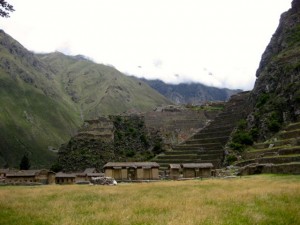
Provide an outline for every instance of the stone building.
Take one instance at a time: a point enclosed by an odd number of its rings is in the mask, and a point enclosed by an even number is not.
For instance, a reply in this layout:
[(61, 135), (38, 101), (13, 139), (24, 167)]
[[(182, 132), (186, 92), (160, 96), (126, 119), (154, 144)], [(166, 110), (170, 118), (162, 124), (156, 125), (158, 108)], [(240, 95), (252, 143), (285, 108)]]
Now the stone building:
[(106, 164), (105, 164), (103, 168), (105, 171), (105, 176), (114, 178), (115, 179), (120, 181), (121, 180), (155, 180), (159, 179), (159, 166), (160, 165), (155, 162), (110, 162)]
[(96, 169), (97, 168), (88, 168), (84, 170), (85, 171), (81, 173), (77, 173), (75, 174), (76, 176), (76, 180), (75, 178), (76, 183), (85, 182), (90, 182), (93, 176), (94, 177), (102, 177), (105, 175), (102, 173), (98, 173)]
[(9, 184), (21, 184), (32, 183), (49, 184), (53, 184), (55, 179), (55, 173), (51, 171), (44, 169), (40, 169), (42, 170), (30, 170), (12, 171), (8, 171), (6, 174), (5, 182)]
[(58, 184), (75, 184), (76, 178), (76, 174), (72, 173), (66, 173), (60, 172), (55, 175), (55, 183)]
[(211, 176), (213, 165), (212, 163), (185, 163), (187, 164), (182, 164), (182, 170), (184, 179), (185, 178), (205, 177), (211, 177)]
[(170, 164), (168, 170), (169, 168), (169, 178), (171, 179), (175, 179), (175, 180), (179, 178), (181, 174), (181, 165), (179, 164)]

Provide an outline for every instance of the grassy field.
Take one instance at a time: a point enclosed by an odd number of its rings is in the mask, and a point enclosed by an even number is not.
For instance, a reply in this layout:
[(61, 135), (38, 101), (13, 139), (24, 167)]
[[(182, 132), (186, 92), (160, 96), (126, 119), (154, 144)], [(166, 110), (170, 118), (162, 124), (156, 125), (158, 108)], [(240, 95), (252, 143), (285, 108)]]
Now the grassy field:
[(125, 224), (153, 224), (157, 225), (164, 224), (180, 225), (185, 224), (226, 224), (230, 225), (239, 224), (264, 224), (268, 225), (283, 224), (300, 224), (300, 176), (261, 175), (231, 179), (197, 180), (187, 181), (166, 181), (151, 183), (127, 184), (120, 184), (116, 186), (81, 186), (77, 185), (61, 186), (57, 185), (29, 187), (0, 187), (0, 224), (7, 225), (13, 224), (20, 225), (35, 224), (44, 225), (48, 224), (79, 225), (104, 224), (108, 225)]

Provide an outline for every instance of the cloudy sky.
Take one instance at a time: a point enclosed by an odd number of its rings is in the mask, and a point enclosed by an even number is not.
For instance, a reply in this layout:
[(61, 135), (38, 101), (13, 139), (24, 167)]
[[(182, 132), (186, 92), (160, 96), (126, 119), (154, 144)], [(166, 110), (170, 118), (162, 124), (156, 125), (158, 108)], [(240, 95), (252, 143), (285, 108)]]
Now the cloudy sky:
[(7, 0), (17, 10), (7, 19), (1, 18), (1, 28), (17, 40), (28, 49), (35, 52), (49, 52), (58, 51), (72, 55), (83, 54), (96, 62), (112, 65), (124, 73), (141, 77), (161, 79), (168, 83), (191, 82), (200, 82), (205, 84), (219, 87), (238, 88), (248, 90), (252, 88), (255, 80), (255, 73), (264, 50), (277, 27), (281, 13), (290, 8), (291, 0), (87, 0), (83, 1), (75, 0)]

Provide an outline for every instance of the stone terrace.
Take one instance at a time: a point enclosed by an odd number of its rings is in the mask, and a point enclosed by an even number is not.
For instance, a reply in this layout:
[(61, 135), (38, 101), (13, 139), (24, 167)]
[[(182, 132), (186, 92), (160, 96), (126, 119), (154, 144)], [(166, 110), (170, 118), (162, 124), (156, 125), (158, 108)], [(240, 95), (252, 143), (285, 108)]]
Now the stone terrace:
[(216, 169), (221, 167), (224, 155), (224, 147), (229, 139), (231, 133), (240, 119), (244, 118), (247, 114), (246, 100), (249, 96), (249, 92), (243, 92), (231, 97), (231, 99), (227, 102), (223, 111), (215, 117), (215, 119), (197, 133), (185, 141), (177, 145), (173, 146), (171, 150), (157, 156), (153, 161), (154, 161), (160, 164), (161, 170), (165, 170), (169, 164), (176, 163), (212, 163)]
[(263, 143), (256, 143), (251, 150), (247, 151), (243, 156), (244, 160), (236, 163), (235, 165), (243, 167), (240, 172), (243, 174), (273, 173), (300, 173), (300, 122), (292, 123), (288, 125), (271, 139)]

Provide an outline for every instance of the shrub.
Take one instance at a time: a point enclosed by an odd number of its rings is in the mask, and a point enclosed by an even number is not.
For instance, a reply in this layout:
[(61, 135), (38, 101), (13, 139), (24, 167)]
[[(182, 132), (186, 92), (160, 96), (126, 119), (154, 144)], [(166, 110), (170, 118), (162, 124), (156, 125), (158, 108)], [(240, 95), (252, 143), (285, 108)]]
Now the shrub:
[(232, 154), (230, 154), (226, 156), (226, 160), (229, 165), (230, 165), (234, 162), (238, 160), (237, 159), (236, 155)]
[(261, 108), (270, 98), (270, 94), (264, 93), (262, 93), (258, 98), (256, 105), (257, 108)]
[(235, 134), (234, 134), (233, 138), (233, 142), (238, 143), (242, 145), (251, 145), (253, 144), (253, 140), (251, 135), (247, 132), (243, 131), (239, 131)]
[(242, 144), (234, 142), (231, 142), (229, 145), (229, 147), (233, 149), (234, 150), (239, 151), (237, 152), (242, 152), (244, 150), (244, 146)]
[(132, 157), (135, 156), (135, 151), (131, 150), (127, 150), (125, 154), (127, 158), (128, 157)]

